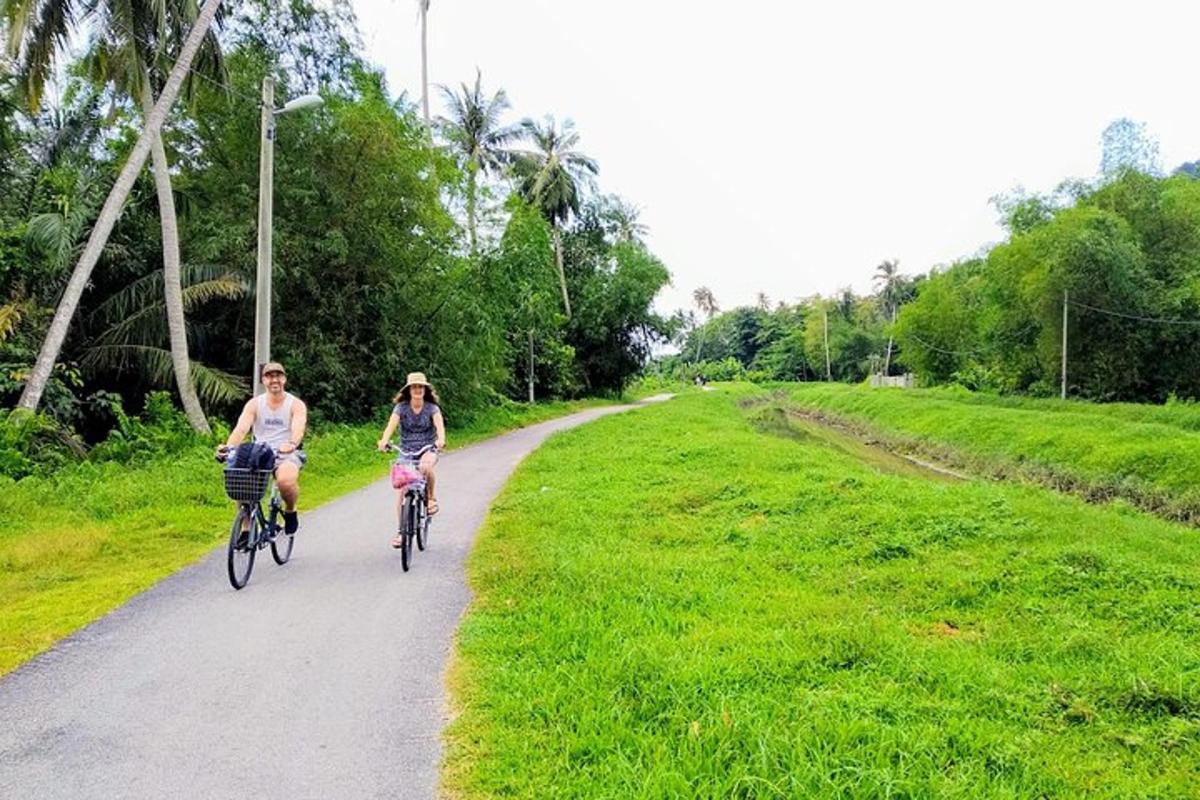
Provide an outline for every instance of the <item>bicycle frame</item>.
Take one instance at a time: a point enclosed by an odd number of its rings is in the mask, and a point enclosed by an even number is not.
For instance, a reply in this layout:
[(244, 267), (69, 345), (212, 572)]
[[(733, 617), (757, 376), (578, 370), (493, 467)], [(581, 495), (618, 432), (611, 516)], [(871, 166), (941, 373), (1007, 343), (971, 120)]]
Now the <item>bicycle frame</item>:
[(274, 521), (283, 508), (282, 500), (273, 474), (268, 483), (269, 500), (267, 507), (270, 512), (269, 522), (268, 517), (264, 512), (262, 499), (254, 503), (244, 502), (239, 505), (247, 510), (258, 524), (250, 526), (255, 533), (255, 540), (249, 544), (260, 549), (266, 547), (275, 536), (280, 526)]

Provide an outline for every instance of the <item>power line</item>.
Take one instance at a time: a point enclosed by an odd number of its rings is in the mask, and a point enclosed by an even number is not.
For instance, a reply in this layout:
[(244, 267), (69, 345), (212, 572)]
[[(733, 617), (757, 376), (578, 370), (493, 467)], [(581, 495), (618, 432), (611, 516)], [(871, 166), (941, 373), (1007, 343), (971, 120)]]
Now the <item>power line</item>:
[(951, 350), (939, 347), (928, 342), (910, 331), (907, 335), (921, 344), (925, 347), (933, 351), (949, 355), (983, 355), (983, 352), (978, 350)]
[(1150, 323), (1200, 326), (1200, 320), (1195, 320), (1164, 318), (1156, 318), (1116, 311), (1093, 306), (1070, 299), (1070, 304), (1088, 310), (1116, 317)]
[[(949, 355), (973, 355), (980, 356), (985, 355), (985, 351), (976, 349), (962, 350), (954, 350), (942, 348), (932, 344), (926, 341), (914, 333), (909, 332), (905, 335), (910, 337), (929, 349), (938, 352)], [(1037, 322), (1029, 322), (1021, 329), (1013, 333), (1009, 333), (1003, 336), (998, 336), (994, 337), (997, 341), (1002, 341), (1006, 340), (1010, 342), (1024, 335), (1037, 326)]]

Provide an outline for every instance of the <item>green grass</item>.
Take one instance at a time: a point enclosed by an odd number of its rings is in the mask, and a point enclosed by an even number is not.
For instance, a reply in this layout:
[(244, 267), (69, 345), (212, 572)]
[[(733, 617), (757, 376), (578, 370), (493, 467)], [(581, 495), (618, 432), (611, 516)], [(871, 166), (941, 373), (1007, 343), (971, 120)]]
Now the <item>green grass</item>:
[[(0, 483), (0, 676), (182, 567), (202, 557), (225, 539), (233, 513), (210, 449), (205, 447), (176, 458), (131, 469), (116, 463), (84, 463), (70, 468), (51, 479), (34, 478)], [(302, 479), (301, 510), (310, 509), (386, 474), (387, 464), (373, 449), (383, 424), (357, 427), (341, 426), (310, 437), (307, 446), (310, 458)], [(448, 431), (448, 445), (458, 448), (510, 428), (520, 427), (601, 403), (600, 401), (503, 406), (478, 414), (467, 428)]]
[(1100, 507), (1029, 485), (936, 481), (882, 470), (823, 440), (762, 432), (761, 407), (741, 408), (749, 389), (686, 396), (556, 435), (525, 462), (494, 506), (468, 565), (476, 599), (461, 628), (451, 684), (459, 714), (448, 730), (444, 784), (452, 796), (533, 798), (1194, 796), (1200, 775), (1200, 544), (1193, 531), (1123, 507)]
[(1094, 500), (1121, 498), (1171, 520), (1200, 523), (1200, 433), (1196, 406), (1186, 405), (1159, 406), (1128, 404), (1104, 405), (1083, 402), (999, 397), (952, 390), (883, 390), (833, 384), (789, 384), (780, 389), (797, 407), (812, 409), (864, 428), (893, 448), (923, 453), (954, 466), (998, 477), (1023, 477)]

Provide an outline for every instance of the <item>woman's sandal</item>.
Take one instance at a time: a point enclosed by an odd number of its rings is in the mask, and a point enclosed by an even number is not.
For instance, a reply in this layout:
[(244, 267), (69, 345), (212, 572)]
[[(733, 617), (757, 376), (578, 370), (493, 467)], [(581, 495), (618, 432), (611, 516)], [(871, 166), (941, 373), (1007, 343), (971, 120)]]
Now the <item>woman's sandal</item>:
[(391, 542), (392, 548), (396, 549), (400, 549), (403, 545), (403, 536), (398, 534)]
[(427, 515), (430, 516), (436, 515), (440, 509), (440, 504), (436, 501), (431, 502), (427, 509)]

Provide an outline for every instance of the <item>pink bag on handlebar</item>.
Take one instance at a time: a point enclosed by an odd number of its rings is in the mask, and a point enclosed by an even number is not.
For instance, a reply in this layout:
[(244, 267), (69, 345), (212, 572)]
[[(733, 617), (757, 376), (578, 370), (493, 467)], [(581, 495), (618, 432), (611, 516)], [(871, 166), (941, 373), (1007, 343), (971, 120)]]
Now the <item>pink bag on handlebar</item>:
[(410, 464), (399, 462), (393, 462), (391, 469), (391, 481), (394, 489), (401, 489), (421, 478), (420, 473)]

